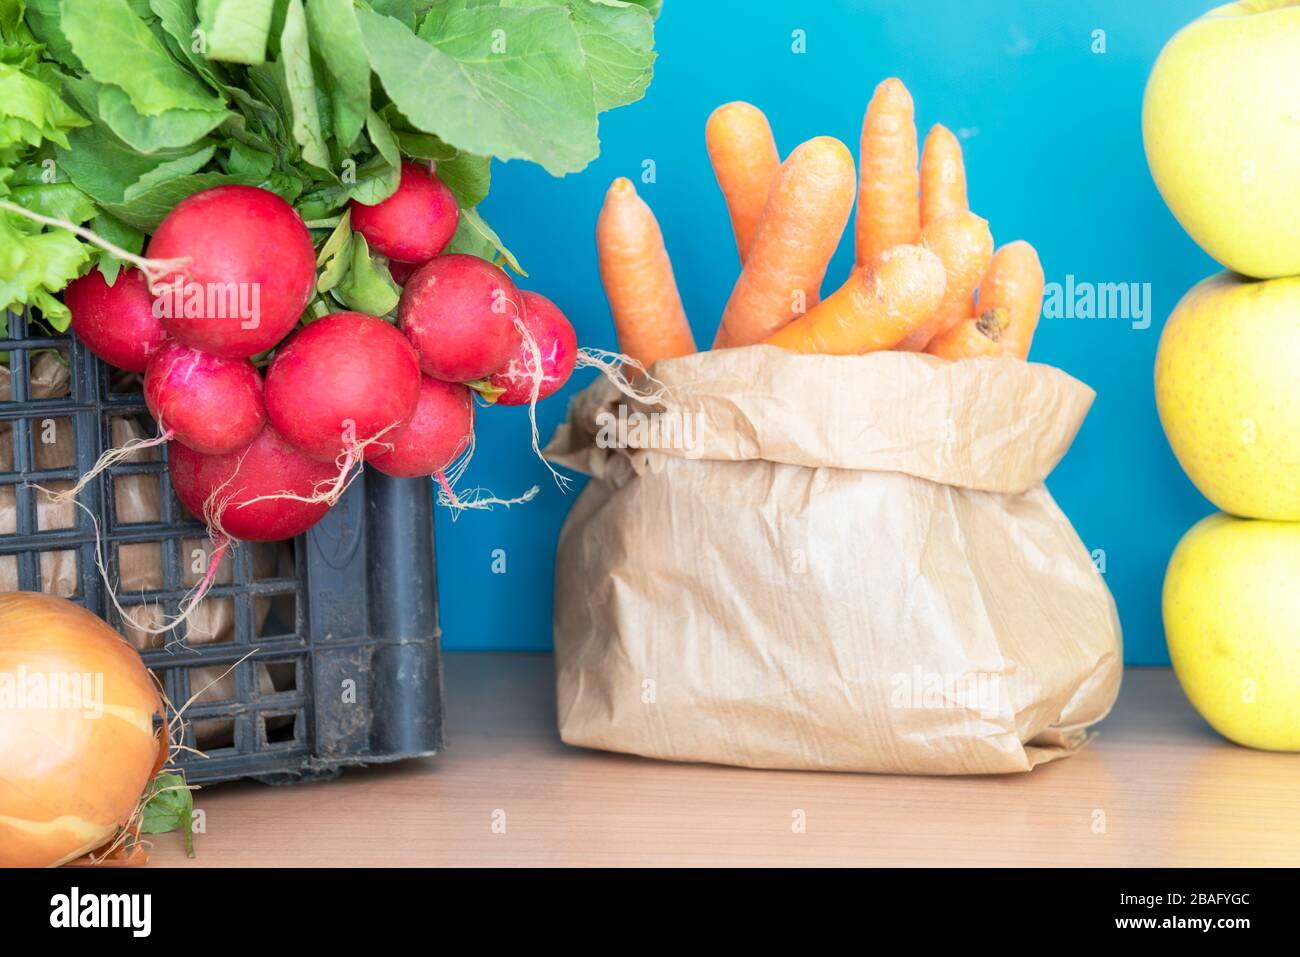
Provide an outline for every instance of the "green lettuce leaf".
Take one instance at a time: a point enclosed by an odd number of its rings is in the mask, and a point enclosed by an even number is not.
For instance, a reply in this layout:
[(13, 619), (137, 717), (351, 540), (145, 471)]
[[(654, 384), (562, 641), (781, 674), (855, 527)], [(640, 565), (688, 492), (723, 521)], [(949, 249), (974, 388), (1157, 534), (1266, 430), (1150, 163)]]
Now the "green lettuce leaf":
[(398, 142), (382, 117), (373, 111), (369, 111), (366, 121), (366, 131), (377, 153), (355, 170), (352, 178), (354, 182), (344, 181), (347, 186), (344, 196), (367, 205), (376, 205), (391, 196), (399, 186), (401, 155)]
[[(662, 6), (662, 0), (627, 0), (631, 3), (642, 7), (650, 14), (652, 18), (657, 19), (661, 12)], [(597, 2), (607, 4), (612, 0), (594, 0)]]
[[(178, 150), (161, 150), (152, 154), (142, 154), (121, 141), (103, 122), (97, 122), (69, 134), (69, 147), (56, 149), (58, 169), (67, 175), (68, 179), (102, 206), (107, 203), (123, 203), (133, 186), (143, 181), (153, 186), (170, 176), (180, 176), (199, 172), (211, 158), (211, 143)], [(153, 172), (161, 168), (167, 172), (161, 175)]]
[(222, 185), (264, 185), (257, 176), (228, 174), (217, 172), (204, 172), (173, 178), (141, 190), (134, 191), (120, 202), (100, 202), (103, 209), (124, 223), (147, 233), (152, 233), (166, 216), (179, 202), (200, 191)]
[(418, 37), (399, 21), (359, 7), (357, 15), (370, 63), (391, 100), (418, 130), (435, 134), (450, 145), (473, 154), (532, 160), (556, 176), (583, 169), (598, 153), (594, 96), (572, 18), (560, 8), (474, 9), (451, 12), (439, 20), (441, 30)]
[(451, 190), (461, 208), (470, 208), (477, 205), (488, 195), (491, 178), (491, 158), (460, 152), (449, 158), (437, 162), (437, 175)]
[(275, 157), (269, 153), (236, 140), (231, 142), (226, 166), (228, 172), (239, 175), (257, 176), (264, 179), (270, 176), (275, 166)]
[(658, 12), (658, 3), (652, 7), (623, 0), (444, 0), (429, 13), (421, 27), (421, 36), (432, 37), (454, 25), (451, 15), (455, 10), (554, 7), (570, 12), (592, 83), (596, 110), (602, 112), (636, 101), (643, 96), (652, 78), (654, 59), (654, 18)]
[(38, 226), (12, 213), (0, 213), (0, 308), (33, 305), (41, 309), (44, 319), (58, 331), (65, 331), (71, 318), (67, 309), (52, 297), (78, 276), (91, 255), (90, 248), (69, 231), (60, 229), (33, 232)]
[(224, 109), (202, 111), (181, 109), (169, 110), (157, 116), (145, 116), (134, 107), (128, 95), (118, 88), (101, 84), (88, 76), (65, 79), (66, 88), (85, 114), (98, 117), (118, 138), (138, 152), (146, 154), (190, 146), (203, 138), (232, 115)]
[[(370, 0), (369, 6), (376, 12), (400, 21), (410, 29), (415, 31), (418, 15), (417, 4), (416, 0)], [(426, 9), (430, 4), (431, 0), (423, 0), (418, 6)], [(436, 4), (447, 0), (432, 0)]]
[(145, 792), (140, 829), (142, 834), (156, 834), (180, 831), (185, 835), (187, 856), (194, 857), (193, 836), (193, 802), (192, 793), (183, 776), (172, 772), (162, 771), (152, 780)]
[(603, 112), (641, 99), (651, 82), (655, 57), (653, 16), (644, 8), (631, 3), (618, 3), (614, 0), (592, 3), (571, 0), (569, 5), (574, 14), (576, 28), (593, 84), (596, 108)]
[(335, 135), (345, 150), (354, 143), (363, 126), (370, 104), (370, 66), (364, 50), (362, 37), (351, 0), (306, 0), (306, 14), (311, 45), (324, 67), (322, 81), (328, 94), (332, 109)]
[(25, 0), (26, 6), (25, 23), (36, 38), (44, 45), (49, 56), (69, 69), (80, 70), (82, 67), (60, 25), (60, 0)]
[(67, 132), (89, 124), (61, 99), (57, 91), (43, 81), (8, 64), (0, 63), (0, 164), (13, 165), (26, 152), (47, 140), (66, 147), (68, 143)]
[[(100, 212), (91, 222), (90, 228), (102, 238), (131, 253), (139, 254), (143, 251), (145, 237), (144, 233), (129, 226), (107, 213)], [(106, 251), (98, 250), (98, 267), (106, 280), (111, 285), (115, 283), (123, 262)]]
[(499, 236), (482, 218), (476, 209), (462, 209), (456, 232), (448, 247), (448, 251), (469, 253), (494, 262), (498, 254), (521, 277), (529, 274), (523, 269), (514, 255), (502, 242)]
[(133, 10), (128, 0), (61, 0), (61, 27), (78, 59), (97, 82), (117, 87), (125, 92), (134, 108), (145, 116), (159, 116), (171, 110), (219, 111), (224, 103), (200, 80), (170, 56), (157, 36)]
[(305, 161), (323, 170), (329, 170), (331, 165), (322, 129), (316, 86), (309, 45), (307, 20), (301, 0), (288, 0), (284, 25), (280, 38), (280, 56), (278, 64), (283, 71), (284, 83), (291, 111), (293, 138), (300, 148)]
[(158, 186), (175, 179), (197, 173), (205, 167), (216, 151), (215, 146), (209, 145), (195, 152), (162, 162), (143, 174), (123, 192), (123, 202), (129, 203)]
[(349, 309), (383, 317), (397, 308), (401, 293), (386, 265), (371, 257), (366, 239), (358, 233), (351, 237), (349, 267), (332, 291), (333, 295)]
[(337, 287), (347, 274), (351, 263), (353, 235), (349, 232), (341, 247), (327, 258), (324, 263), (324, 267), (319, 271), (317, 282), (317, 292), (322, 294), (330, 291)]
[(205, 39), (206, 54), (211, 59), (253, 65), (265, 62), (268, 37), (271, 31), (275, 0), (200, 0), (198, 10)]
[(149, 0), (150, 9), (158, 19), (158, 26), (165, 38), (164, 43), (171, 52), (199, 76), (214, 91), (220, 95), (229, 97), (233, 95), (225, 68), (217, 61), (206, 58), (203, 54), (206, 42), (206, 35), (202, 30), (194, 0)]
[(70, 222), (79, 225), (91, 220), (96, 214), (96, 207), (92, 199), (70, 182), (57, 182), (16, 186), (11, 189), (7, 199), (37, 214)]

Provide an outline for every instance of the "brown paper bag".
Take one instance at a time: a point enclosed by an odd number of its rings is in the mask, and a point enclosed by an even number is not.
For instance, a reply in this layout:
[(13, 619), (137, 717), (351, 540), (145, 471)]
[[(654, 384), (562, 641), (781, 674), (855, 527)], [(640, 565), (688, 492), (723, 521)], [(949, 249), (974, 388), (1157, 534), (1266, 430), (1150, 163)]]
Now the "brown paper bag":
[(565, 523), (558, 548), (555, 615), (559, 726), (564, 742), (667, 759), (774, 768), (939, 774), (1020, 772), (1077, 750), (1114, 702), (1121, 678), (1121, 632), (1113, 600), (1083, 545), (1042, 484), (1072, 442), (1095, 393), (1060, 370), (1003, 358), (950, 363), (919, 354), (887, 352), (856, 357), (800, 356), (767, 346), (704, 353), (658, 363), (653, 372), (670, 390), (664, 407), (633, 404), (602, 379), (579, 395), (546, 451), (550, 459), (593, 476)]

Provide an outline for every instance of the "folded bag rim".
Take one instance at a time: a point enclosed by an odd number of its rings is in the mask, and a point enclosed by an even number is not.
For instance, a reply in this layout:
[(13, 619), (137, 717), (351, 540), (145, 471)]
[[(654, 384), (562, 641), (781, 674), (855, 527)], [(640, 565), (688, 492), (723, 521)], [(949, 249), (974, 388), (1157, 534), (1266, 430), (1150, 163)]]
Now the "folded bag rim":
[[(650, 371), (664, 397), (661, 403), (632, 401), (603, 377), (573, 398), (567, 418), (546, 448), (547, 459), (590, 475), (603, 478), (615, 458), (630, 460), (638, 472), (653, 455), (724, 461), (762, 460), (800, 466), (904, 473), (943, 485), (1017, 495), (1042, 482), (1068, 451), (1096, 396), (1092, 388), (1057, 368), (1012, 358), (979, 358), (954, 362), (919, 353), (885, 351), (856, 356), (801, 355), (768, 345), (711, 351), (660, 361)], [(658, 421), (655, 431), (636, 426)]]

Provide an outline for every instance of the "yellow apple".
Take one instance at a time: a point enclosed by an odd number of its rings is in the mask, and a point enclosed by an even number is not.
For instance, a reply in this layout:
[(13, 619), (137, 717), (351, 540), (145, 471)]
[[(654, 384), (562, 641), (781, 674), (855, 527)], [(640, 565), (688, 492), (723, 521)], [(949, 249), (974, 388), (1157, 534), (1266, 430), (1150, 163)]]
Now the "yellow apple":
[(1143, 136), (1149, 165), (1159, 191), (1179, 223), (1208, 254), (1227, 267), (1248, 276), (1270, 278), (1300, 273), (1300, 184), (1296, 163), (1300, 153), (1300, 0), (1242, 0), (1216, 8), (1183, 28), (1165, 45), (1150, 75), (1143, 108)]
[(1218, 513), (1201, 521), (1186, 534), (1173, 554), (1164, 582), (1163, 609), (1166, 636), (1174, 669), (1185, 693), (1202, 716), (1222, 735), (1240, 744), (1267, 750), (1300, 751), (1300, 586), (1300, 524), (1240, 519)]
[(1200, 282), (1180, 300), (1163, 329), (1156, 360), (1155, 385), (1159, 417), (1176, 457), (1198, 489), (1222, 511), (1246, 517), (1300, 522), (1300, 277), (1253, 282), (1227, 272)]

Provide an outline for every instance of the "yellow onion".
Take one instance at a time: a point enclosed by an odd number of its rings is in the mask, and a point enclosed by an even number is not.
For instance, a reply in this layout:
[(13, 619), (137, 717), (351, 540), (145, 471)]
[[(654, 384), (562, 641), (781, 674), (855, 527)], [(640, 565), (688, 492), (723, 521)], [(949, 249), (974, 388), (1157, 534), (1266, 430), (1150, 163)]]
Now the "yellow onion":
[(52, 866), (66, 863), (109, 842), (132, 815), (153, 772), (159, 748), (152, 723), (160, 710), (160, 698), (153, 680), (134, 649), (97, 616), (61, 598), (24, 592), (0, 595), (0, 866)]

